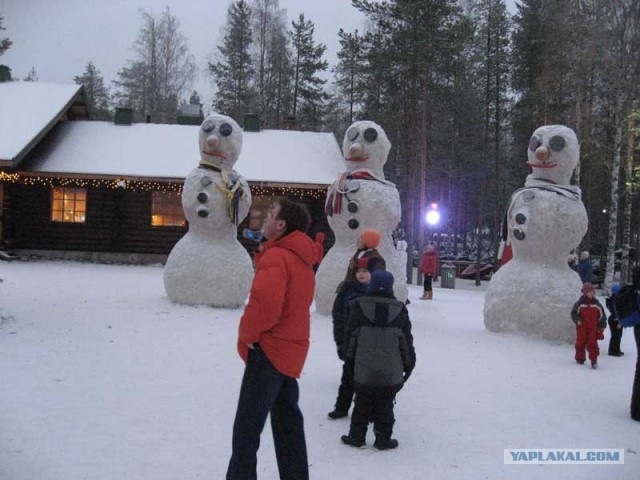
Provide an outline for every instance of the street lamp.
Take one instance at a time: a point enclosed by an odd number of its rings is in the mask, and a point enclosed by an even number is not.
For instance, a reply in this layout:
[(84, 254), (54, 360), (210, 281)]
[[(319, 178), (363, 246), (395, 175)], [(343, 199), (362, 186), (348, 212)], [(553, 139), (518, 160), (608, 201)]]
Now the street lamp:
[(425, 217), (427, 224), (431, 226), (436, 226), (440, 221), (440, 214), (438, 210), (438, 203), (431, 203)]

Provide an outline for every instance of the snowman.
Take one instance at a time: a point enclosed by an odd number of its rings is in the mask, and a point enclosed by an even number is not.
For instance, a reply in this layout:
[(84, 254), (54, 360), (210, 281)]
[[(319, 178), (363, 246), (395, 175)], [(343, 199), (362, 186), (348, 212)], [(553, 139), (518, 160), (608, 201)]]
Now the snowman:
[(237, 225), (247, 216), (251, 203), (251, 193), (246, 180), (232, 169), (240, 153), (242, 145), (242, 131), (236, 122), (228, 116), (215, 114), (204, 119), (199, 132), (199, 144), (201, 159), (199, 165), (188, 174), (183, 185), (182, 202), (185, 216), (189, 223), (188, 231), (173, 248), (165, 265), (164, 278), (165, 289), (170, 300), (177, 303), (192, 305), (210, 305), (215, 307), (234, 308), (243, 305), (249, 291), (253, 275), (252, 261), (247, 252), (237, 240)]
[(338, 286), (344, 279), (351, 258), (356, 251), (356, 242), (363, 229), (375, 229), (381, 233), (381, 241), (377, 249), (384, 258), (388, 269), (394, 276), (394, 293), (399, 300), (404, 302), (407, 298), (406, 271), (401, 255), (393, 245), (392, 233), (401, 219), (401, 208), (399, 194), (394, 184), (386, 180), (383, 171), (391, 145), (383, 129), (372, 121), (360, 121), (351, 125), (346, 132), (343, 143), (346, 170), (328, 189), (325, 210), (329, 224), (335, 235), (335, 244), (329, 251), (317, 271), (315, 298), (317, 311), (324, 315), (330, 315)]
[(586, 232), (588, 223), (586, 211), (581, 199), (581, 190), (569, 182), (579, 159), (579, 144), (574, 131), (564, 126), (554, 125), (537, 128), (529, 143), (527, 164), (533, 169), (522, 188), (513, 193), (503, 223), (507, 245), (512, 249), (513, 257), (497, 271), (490, 281), (485, 297), (484, 322), (487, 330), (518, 333), (535, 336), (554, 341), (571, 342), (575, 339), (575, 329), (570, 317), (571, 308), (579, 297), (582, 284), (577, 273), (570, 269), (567, 262), (567, 255), (581, 240)]

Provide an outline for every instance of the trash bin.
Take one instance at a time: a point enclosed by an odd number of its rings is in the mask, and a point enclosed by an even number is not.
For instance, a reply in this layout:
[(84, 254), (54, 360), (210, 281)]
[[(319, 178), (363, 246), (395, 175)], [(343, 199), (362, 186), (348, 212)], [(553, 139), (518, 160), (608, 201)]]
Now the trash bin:
[(440, 266), (441, 276), (441, 288), (448, 288), (455, 289), (456, 266), (452, 264), (444, 264)]

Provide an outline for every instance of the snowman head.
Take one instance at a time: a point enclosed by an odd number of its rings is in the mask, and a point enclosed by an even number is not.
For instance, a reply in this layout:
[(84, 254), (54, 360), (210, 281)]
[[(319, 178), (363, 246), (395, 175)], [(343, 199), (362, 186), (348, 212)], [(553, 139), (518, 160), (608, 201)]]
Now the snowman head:
[(218, 114), (212, 114), (205, 119), (200, 127), (199, 136), (199, 143), (201, 159), (199, 164), (209, 166), (225, 170), (230, 170), (236, 162), (241, 151), (242, 145), (242, 131), (237, 123), (231, 118), (227, 116)]
[(528, 165), (533, 169), (530, 178), (545, 180), (561, 185), (569, 185), (572, 174), (579, 160), (579, 143), (575, 132), (566, 126), (558, 125), (551, 125), (537, 128), (530, 139), (528, 150)]
[(367, 169), (373, 172), (373, 174), (384, 179), (383, 167), (386, 162), (391, 145), (383, 129), (376, 123), (369, 121), (361, 121), (353, 123), (347, 130), (343, 142), (343, 152), (348, 172), (363, 169)]

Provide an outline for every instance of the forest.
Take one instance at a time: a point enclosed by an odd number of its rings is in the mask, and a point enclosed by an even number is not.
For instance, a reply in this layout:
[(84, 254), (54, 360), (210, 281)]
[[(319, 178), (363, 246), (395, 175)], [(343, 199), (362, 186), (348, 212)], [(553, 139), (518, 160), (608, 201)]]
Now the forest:
[[(532, 132), (541, 125), (562, 124), (574, 129), (580, 142), (581, 159), (572, 182), (581, 188), (590, 228), (576, 251), (588, 250), (601, 266), (608, 285), (614, 277), (614, 267), (626, 281), (631, 267), (636, 264), (639, 244), (638, 157), (637, 139), (640, 134), (639, 80), (640, 60), (640, 2), (633, 0), (519, 0), (514, 12), (509, 12), (503, 0), (352, 0), (352, 6), (366, 18), (362, 31), (337, 29), (340, 46), (336, 65), (328, 65), (325, 45), (315, 39), (313, 20), (302, 15), (291, 20), (276, 0), (234, 0), (229, 2), (224, 30), (206, 67), (211, 79), (213, 102), (201, 109), (229, 114), (242, 125), (245, 114), (258, 114), (262, 128), (332, 131), (340, 145), (350, 123), (364, 118), (382, 125), (393, 145), (385, 170), (386, 178), (396, 184), (401, 196), (404, 217), (396, 233), (405, 237), (411, 251), (421, 252), (427, 242), (436, 242), (442, 252), (495, 262), (503, 213), (512, 192), (523, 185), (528, 172), (526, 152)], [(110, 120), (115, 104), (132, 106), (139, 122), (147, 118), (157, 123), (174, 123), (181, 103), (201, 104), (200, 94), (191, 88), (199, 66), (189, 51), (178, 19), (167, 5), (161, 13), (142, 11), (139, 34), (133, 46), (135, 55), (123, 65), (111, 87), (106, 85), (98, 67), (92, 61), (72, 80), (84, 85), (93, 119)], [(424, 216), (431, 203), (437, 203), (443, 220), (435, 227), (427, 225)], [(0, 80), (11, 80), (10, 66), (0, 65)], [(11, 46), (11, 39), (0, 36), (0, 55)], [(23, 81), (38, 81), (35, 68)], [(0, 11), (0, 34), (4, 26)]]

